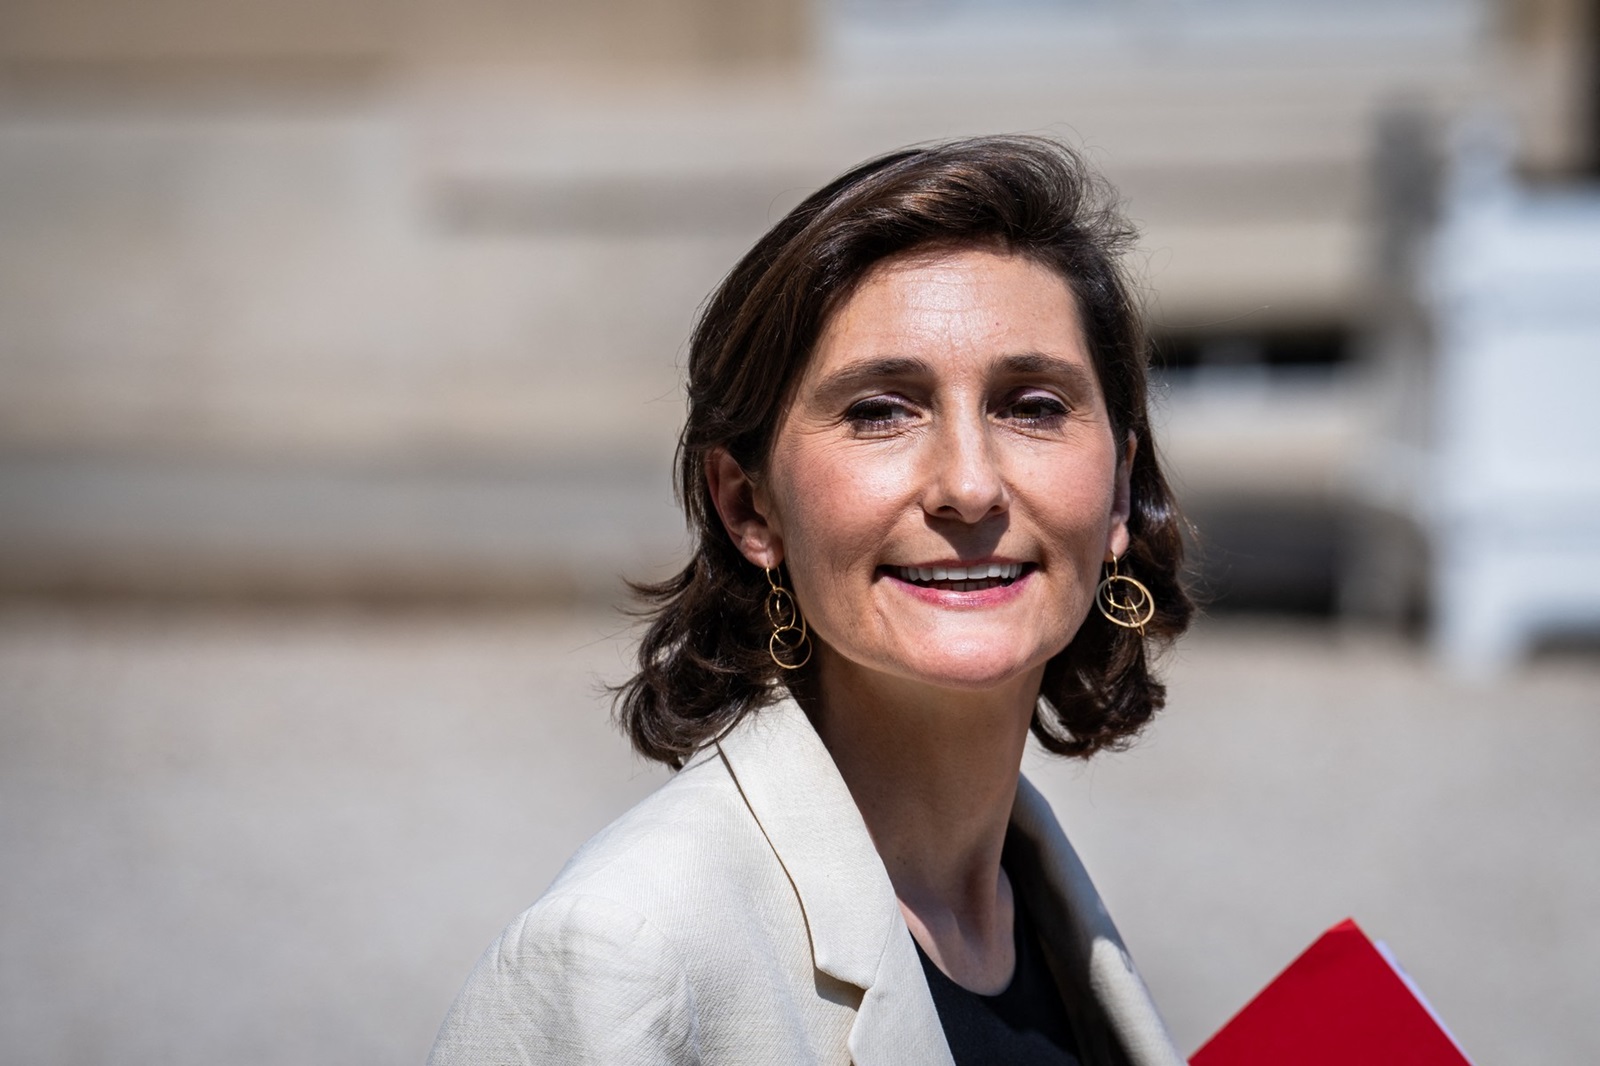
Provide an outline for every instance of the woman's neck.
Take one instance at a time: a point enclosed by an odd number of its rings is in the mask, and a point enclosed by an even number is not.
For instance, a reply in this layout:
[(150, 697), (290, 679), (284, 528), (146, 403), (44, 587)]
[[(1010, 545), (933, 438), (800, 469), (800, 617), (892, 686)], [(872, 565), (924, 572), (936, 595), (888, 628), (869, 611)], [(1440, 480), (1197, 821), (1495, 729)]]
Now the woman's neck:
[(886, 867), (912, 934), (941, 969), (960, 984), (977, 992), (992, 993), (1004, 989), (1014, 967), (1012, 891), (999, 863), (1041, 676), (1024, 677), (1002, 690), (979, 692), (934, 689), (862, 671), (824, 654), (807, 710), (856, 802)]

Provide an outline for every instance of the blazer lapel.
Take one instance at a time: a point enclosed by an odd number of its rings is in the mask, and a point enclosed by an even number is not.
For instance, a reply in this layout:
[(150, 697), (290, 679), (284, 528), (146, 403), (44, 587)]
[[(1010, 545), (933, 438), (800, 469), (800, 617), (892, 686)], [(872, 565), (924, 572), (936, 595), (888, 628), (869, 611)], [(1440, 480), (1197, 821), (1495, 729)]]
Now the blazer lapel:
[[(749, 715), (718, 743), (718, 751), (792, 884), (805, 918), (816, 969), (862, 992), (848, 1045), (857, 1066), (905, 1065), (954, 1066), (914, 945), (885, 869), (858, 810), (829, 753), (801, 709), (788, 699)], [(1060, 982), (1088, 1063), (1137, 1066), (1184, 1066), (1093, 884), (1042, 795), (1022, 777), (1012, 813), (1008, 861), (1014, 863), (1013, 882), (1024, 892)]]
[(848, 1041), (852, 1060), (858, 1066), (887, 1066), (891, 1064), (912, 1064), (934, 1066), (955, 1066), (913, 940), (902, 919), (886, 947), (873, 983), (866, 991)]
[(954, 1066), (926, 980), (885, 869), (858, 810), (829, 753), (801, 709), (788, 699), (749, 715), (717, 744), (723, 759), (794, 888), (806, 920), (816, 969), (863, 992), (849, 1041), (852, 1058), (860, 1066), (906, 1063)]
[(1013, 882), (1024, 892), (1058, 976), (1088, 1062), (1129, 1063), (1133, 1066), (1183, 1066), (1185, 1059), (1178, 1053), (1099, 895), (1043, 796), (1025, 778), (1021, 778), (1011, 820), (1012, 837), (1007, 846), (1015, 868)]

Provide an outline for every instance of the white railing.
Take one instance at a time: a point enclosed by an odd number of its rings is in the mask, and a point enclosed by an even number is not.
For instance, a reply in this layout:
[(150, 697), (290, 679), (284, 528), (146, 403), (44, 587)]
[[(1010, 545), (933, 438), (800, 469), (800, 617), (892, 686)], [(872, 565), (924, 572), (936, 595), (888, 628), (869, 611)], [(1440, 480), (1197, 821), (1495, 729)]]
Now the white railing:
[(1504, 141), (1482, 135), (1458, 153), (1430, 263), (1428, 293), (1436, 328), (1431, 454), (1421, 510), (1431, 547), (1436, 647), (1447, 664), (1459, 673), (1487, 675), (1511, 663), (1537, 639), (1567, 630), (1600, 628), (1600, 189), (1535, 192), (1517, 187), (1510, 177)]

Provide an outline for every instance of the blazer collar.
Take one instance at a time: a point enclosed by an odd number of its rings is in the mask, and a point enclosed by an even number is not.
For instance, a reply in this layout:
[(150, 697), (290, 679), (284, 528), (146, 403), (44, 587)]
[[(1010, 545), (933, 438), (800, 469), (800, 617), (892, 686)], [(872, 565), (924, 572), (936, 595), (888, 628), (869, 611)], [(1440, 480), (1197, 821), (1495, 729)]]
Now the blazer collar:
[(886, 943), (904, 925), (889, 878), (856, 805), (825, 746), (798, 705), (788, 699), (747, 715), (718, 745), (740, 791), (793, 884), (805, 914), (816, 966), (832, 977), (862, 988), (871, 987)]
[[(794, 888), (804, 914), (817, 970), (864, 991), (849, 1046), (859, 1066), (909, 1062), (954, 1066), (917, 954), (888, 876), (859, 811), (832, 758), (802, 710), (790, 698), (746, 716), (718, 745), (719, 752)], [(1182, 1064), (1097, 892), (1044, 797), (1022, 777), (1011, 816), (1013, 884), (1025, 893), (1086, 1046), (1086, 1061), (1166, 1066)]]
[(863, 992), (849, 1040), (852, 1060), (860, 1066), (909, 1062), (954, 1066), (916, 951), (885, 869), (859, 811), (831, 757), (800, 707), (788, 699), (749, 715), (718, 743), (723, 759), (794, 888), (806, 920), (816, 969)]
[(1185, 1061), (1174, 1045), (1099, 894), (1043, 795), (1023, 776), (1012, 810), (1007, 863), (1014, 887), (1025, 895), (1075, 1023), (1086, 1062), (1128, 1063), (1132, 1066), (1183, 1066)]

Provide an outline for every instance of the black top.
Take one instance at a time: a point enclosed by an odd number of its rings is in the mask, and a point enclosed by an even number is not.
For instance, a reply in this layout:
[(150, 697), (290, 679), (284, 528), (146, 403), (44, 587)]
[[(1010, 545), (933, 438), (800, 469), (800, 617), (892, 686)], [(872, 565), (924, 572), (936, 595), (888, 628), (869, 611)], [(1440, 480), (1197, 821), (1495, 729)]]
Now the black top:
[(959, 986), (939, 969), (918, 944), (917, 950), (956, 1066), (1081, 1066), (1067, 1014), (1039, 942), (1018, 895), (1014, 909), (1015, 971), (1008, 987), (994, 996), (980, 995)]

